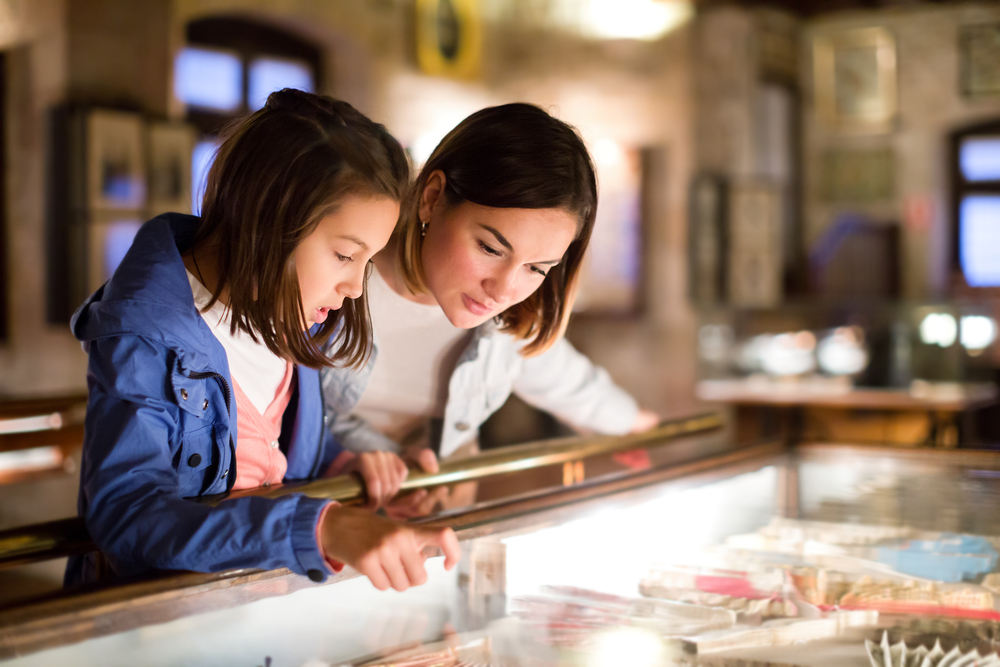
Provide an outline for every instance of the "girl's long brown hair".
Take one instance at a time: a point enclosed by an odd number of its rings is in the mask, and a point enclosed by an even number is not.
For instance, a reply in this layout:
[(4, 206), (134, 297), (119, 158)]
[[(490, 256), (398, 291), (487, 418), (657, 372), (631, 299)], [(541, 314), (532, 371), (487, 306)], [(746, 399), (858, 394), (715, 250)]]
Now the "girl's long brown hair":
[(529, 342), (520, 351), (525, 356), (539, 355), (562, 335), (567, 325), (576, 293), (582, 261), (592, 233), (597, 207), (597, 182), (592, 160), (581, 138), (572, 127), (533, 105), (516, 103), (483, 109), (466, 118), (443, 139), (426, 162), (404, 201), (395, 234), (402, 277), (409, 290), (418, 294), (427, 292), (421, 257), (422, 238), (418, 213), (422, 194), (431, 173), (439, 169), (446, 175), (445, 196), (449, 206), (468, 201), (493, 208), (562, 209), (577, 217), (578, 232), (561, 261), (549, 271), (541, 286), (527, 299), (498, 315), (503, 330)]
[[(346, 196), (385, 197), (401, 202), (409, 177), (409, 166), (402, 148), (388, 132), (343, 101), (288, 89), (271, 94), (263, 108), (234, 125), (223, 141), (209, 175), (202, 207), (202, 222), (194, 243), (212, 242), (218, 249), (219, 282), (212, 287), (212, 306), (227, 288), (232, 333), (240, 329), (281, 357), (315, 369), (336, 364), (359, 365), (367, 358), (371, 347), (371, 327), (366, 298), (367, 288), (359, 299), (348, 299), (310, 336), (304, 333), (307, 328), (293, 255), (295, 249)], [(335, 347), (327, 356), (322, 349), (336, 332)]]

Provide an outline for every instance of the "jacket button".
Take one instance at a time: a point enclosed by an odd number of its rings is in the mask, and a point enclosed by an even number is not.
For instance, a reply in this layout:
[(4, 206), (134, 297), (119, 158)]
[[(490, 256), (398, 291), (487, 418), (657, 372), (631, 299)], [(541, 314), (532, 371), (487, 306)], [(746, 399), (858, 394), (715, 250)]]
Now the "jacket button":
[(318, 583), (322, 582), (324, 578), (323, 574), (320, 570), (316, 569), (311, 569), (307, 571), (308, 578), (312, 581)]
[(207, 409), (209, 405), (209, 400), (206, 398), (203, 403), (203, 410), (207, 410)]
[(188, 400), (188, 393), (186, 389), (182, 388), (180, 391), (181, 396), (183, 400)]
[(193, 453), (188, 459), (188, 465), (191, 467), (197, 467), (201, 463), (202, 459), (201, 455), (197, 453)]
[(464, 422), (459, 422), (455, 424), (455, 426), (456, 430), (461, 431), (466, 431), (470, 429), (470, 425), (468, 423)]

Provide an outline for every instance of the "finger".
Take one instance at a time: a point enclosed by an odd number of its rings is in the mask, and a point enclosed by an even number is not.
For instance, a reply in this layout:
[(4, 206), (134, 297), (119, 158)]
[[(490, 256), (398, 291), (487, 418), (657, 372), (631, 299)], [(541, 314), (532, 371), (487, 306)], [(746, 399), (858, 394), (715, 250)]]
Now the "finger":
[(390, 581), (379, 560), (374, 558), (367, 558), (360, 563), (356, 569), (370, 580), (372, 584), (377, 590), (384, 591), (388, 589), (390, 585)]
[(439, 472), (439, 466), (437, 458), (433, 450), (426, 448), (422, 448), (417, 454), (416, 460), (421, 469), (425, 472), (430, 473), (435, 473)]
[(410, 581), (408, 577), (399, 553), (393, 550), (392, 552), (384, 554), (383, 559), (383, 568), (387, 575), (393, 589), (401, 592), (407, 590), (410, 586)]
[(421, 516), (428, 514), (433, 511), (437, 504), (447, 498), (448, 492), (448, 487), (440, 487), (433, 492), (433, 494), (429, 494), (414, 508)]
[(421, 547), (430, 546), (440, 548), (445, 557), (445, 569), (449, 570), (457, 564), (461, 557), (461, 549), (457, 537), (452, 529), (447, 528), (438, 530), (423, 530), (421, 534)]
[(404, 461), (400, 457), (393, 455), (392, 463), (395, 479), (394, 491), (392, 495), (395, 496), (401, 488), (408, 475), (408, 469)]
[(361, 463), (361, 477), (365, 483), (365, 493), (368, 494), (368, 500), (367, 507), (373, 510), (378, 508), (382, 500), (382, 481), (379, 477), (378, 472), (378, 463), (376, 457), (366, 456)]
[(402, 550), (401, 554), (402, 560), (402, 564), (405, 569), (406, 575), (411, 585), (416, 586), (424, 584), (427, 580), (427, 576), (422, 557), (416, 547), (415, 541), (409, 548)]

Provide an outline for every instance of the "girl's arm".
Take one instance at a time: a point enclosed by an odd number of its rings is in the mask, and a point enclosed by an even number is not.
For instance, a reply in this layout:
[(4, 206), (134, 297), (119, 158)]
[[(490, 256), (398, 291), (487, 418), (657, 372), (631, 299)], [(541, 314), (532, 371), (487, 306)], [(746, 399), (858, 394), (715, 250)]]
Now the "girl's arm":
[(608, 373), (579, 352), (564, 338), (560, 338), (544, 354), (524, 359), (520, 374), (513, 381), (513, 391), (527, 403), (551, 413), (561, 420), (575, 427), (606, 434), (624, 434), (656, 425), (656, 414), (640, 408), (633, 397), (615, 384)]
[[(181, 452), (180, 411), (171, 393), (169, 369), (174, 360), (165, 348), (137, 336), (121, 336), (91, 340), (88, 382), (90, 388), (81, 474), (81, 507), (90, 534), (120, 576), (155, 569), (177, 569), (207, 572), (236, 568), (288, 569), (315, 578), (324, 577), (328, 571), (316, 540), (317, 522), (328, 501), (295, 495), (278, 499), (246, 498), (230, 500), (213, 507), (181, 498), (181, 480), (172, 460)], [(211, 422), (205, 425), (203, 437), (213, 437)], [(225, 474), (211, 467), (204, 474)]]

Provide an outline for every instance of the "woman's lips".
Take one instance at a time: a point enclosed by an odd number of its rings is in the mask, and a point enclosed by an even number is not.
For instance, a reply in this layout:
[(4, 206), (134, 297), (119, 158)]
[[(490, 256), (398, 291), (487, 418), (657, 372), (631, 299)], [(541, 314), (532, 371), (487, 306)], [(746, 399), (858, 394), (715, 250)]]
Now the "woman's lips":
[(463, 293), (462, 295), (463, 303), (467, 309), (473, 314), (477, 316), (481, 316), (488, 315), (491, 311), (491, 309), (479, 302), (471, 298), (467, 295)]
[(327, 318), (330, 308), (323, 307), (315, 309), (314, 323), (318, 324), (322, 324)]

